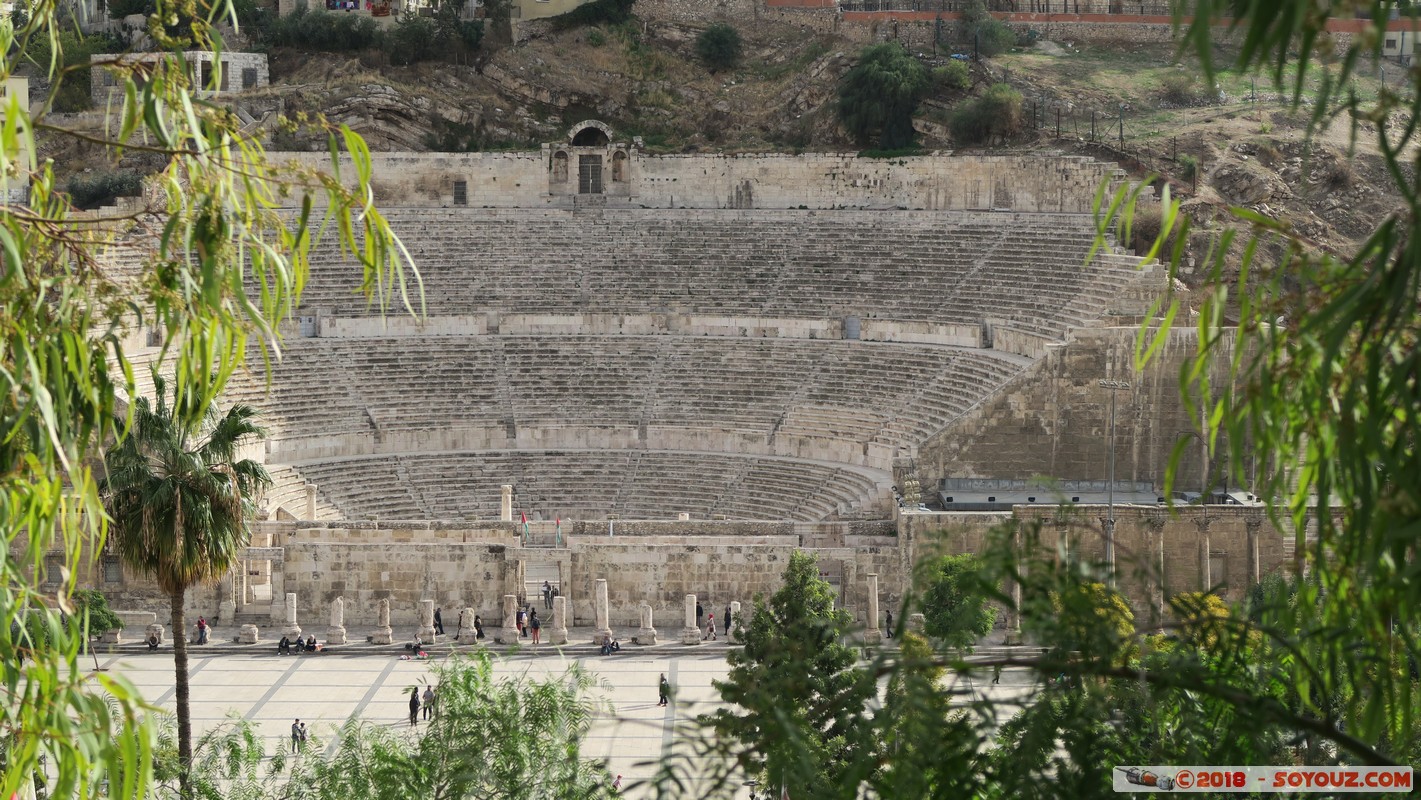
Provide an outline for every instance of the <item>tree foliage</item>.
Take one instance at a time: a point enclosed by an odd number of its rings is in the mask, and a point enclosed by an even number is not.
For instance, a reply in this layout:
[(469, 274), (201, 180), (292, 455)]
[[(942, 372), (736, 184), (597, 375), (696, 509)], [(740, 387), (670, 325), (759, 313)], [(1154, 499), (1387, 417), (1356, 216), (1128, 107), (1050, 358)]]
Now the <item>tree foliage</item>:
[(841, 641), (850, 624), (846, 612), (836, 608), (831, 586), (820, 578), (815, 556), (797, 550), (784, 571), (782, 588), (767, 600), (757, 596), (748, 624), (742, 629), (743, 648), (728, 653), (731, 670), (726, 680), (714, 683), (723, 700), (734, 708), (719, 710), (704, 719), (718, 736), (749, 745), (739, 752), (738, 759), (745, 772), (759, 777), (773, 796), (786, 786), (792, 793), (826, 798), (845, 783), (845, 771), (862, 744), (852, 720), (873, 693), (873, 683), (856, 666), (856, 652)]
[(874, 136), (878, 136), (878, 149), (888, 150), (905, 147), (914, 143), (912, 117), (919, 103), (930, 87), (931, 79), (927, 69), (897, 42), (870, 45), (861, 51), (857, 64), (844, 75), (838, 90), (838, 110), (840, 121), (861, 146), (866, 146)]
[(249, 721), (235, 719), (205, 735), (194, 750), (193, 795), (200, 800), (399, 800), (410, 797), (527, 800), (598, 800), (615, 797), (604, 762), (582, 754), (581, 743), (595, 714), (606, 711), (605, 704), (594, 699), (595, 680), (575, 662), (564, 673), (536, 679), (524, 673), (497, 679), (492, 658), (485, 651), (452, 657), (432, 668), (428, 683), (437, 688), (436, 715), (410, 732), (354, 717), (335, 730), (331, 748), (315, 730), (299, 756), (290, 755), (282, 738), (270, 752)]
[(248, 525), (255, 493), (271, 482), (264, 468), (253, 460), (236, 458), (239, 447), (261, 436), (254, 408), (238, 404), (220, 416), (214, 403), (198, 409), (190, 405), (201, 400), (193, 394), (169, 396), (166, 380), (154, 370), (154, 400), (139, 395), (130, 407), (131, 424), (123, 437), (105, 455), (106, 477), (101, 487), (105, 510), (112, 520), (115, 548), (122, 562), (153, 578), (171, 601), (171, 625), (176, 677), (175, 694), (179, 756), (185, 768), (192, 755), (184, 606), (187, 589), (226, 574), (250, 539)]
[[(399, 300), (411, 309), (422, 305), (415, 286), (407, 281), (409, 259), (368, 198), (369, 155), (360, 139), (345, 128), (322, 128), (333, 152), (346, 150), (346, 171), (336, 177), (308, 167), (270, 164), (259, 142), (241, 132), (241, 122), (228, 110), (196, 97), (180, 52), (221, 48), (215, 28), (235, 20), (225, 0), (179, 4), (160, 0), (159, 18), (190, 14), (193, 22), (178, 33), (159, 26), (148, 31), (165, 58), (156, 68), (115, 66), (119, 98), (103, 131), (79, 133), (58, 124), (49, 112), (89, 65), (68, 63), (62, 7), (42, 3), (0, 22), (0, 77), (8, 78), (43, 48), (51, 55), (26, 66), (49, 80), (49, 94), (32, 115), (26, 98), (10, 94), (4, 101), (5, 131), (0, 143), (7, 202), (0, 206), (0, 534), (9, 555), (0, 565), (0, 679), (6, 688), (0, 707), (0, 796), (11, 796), (43, 774), (52, 797), (142, 797), (151, 787), (157, 737), (134, 686), (118, 676), (80, 666), (81, 638), (65, 631), (48, 607), (73, 616), (72, 594), (82, 561), (102, 552), (107, 530), (95, 472), (100, 444), (122, 437), (128, 424), (116, 397), (138, 393), (123, 342), (138, 325), (160, 333), (183, 415), (206, 408), (250, 352), (278, 350), (277, 323), (295, 308), (313, 243), (332, 239), (361, 265), (363, 289), (381, 309)], [(52, 163), (35, 155), (76, 141), (109, 159), (137, 151), (157, 164), (142, 215), (75, 219), (67, 196), (58, 192)], [(52, 646), (31, 649), (21, 621), (43, 614)], [(106, 244), (120, 234), (137, 245), (120, 272), (105, 255)], [(48, 553), (62, 553), (61, 564), (48, 564)], [(289, 215), (273, 210), (283, 205), (296, 207)], [(37, 146), (40, 135), (59, 141)]]
[(968, 555), (944, 556), (928, 563), (923, 571), (924, 588), (921, 605), (928, 634), (950, 647), (970, 649), (977, 640), (991, 632), (996, 620), (996, 608), (989, 602), (988, 595), (992, 588), (983, 571), (983, 565), (976, 556)]
[(734, 68), (740, 62), (743, 46), (742, 39), (735, 28), (725, 23), (714, 23), (698, 36), (695, 44), (697, 56), (712, 73)]

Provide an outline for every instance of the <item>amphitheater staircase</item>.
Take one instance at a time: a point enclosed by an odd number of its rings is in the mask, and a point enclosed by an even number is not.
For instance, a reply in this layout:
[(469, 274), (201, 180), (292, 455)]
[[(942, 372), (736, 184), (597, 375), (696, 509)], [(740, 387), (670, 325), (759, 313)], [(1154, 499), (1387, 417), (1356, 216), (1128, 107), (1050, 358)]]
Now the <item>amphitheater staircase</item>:
[(751, 468), (750, 460), (746, 459), (744, 463), (739, 465), (733, 478), (724, 484), (723, 491), (710, 501), (708, 508), (708, 513), (713, 519), (718, 514), (725, 514), (726, 512), (723, 506), (727, 505), (727, 499), (741, 494), (746, 479)]
[(426, 518), (434, 518), (439, 516), (436, 509), (436, 504), (432, 503), (425, 493), (423, 481), (415, 480), (410, 474), (405, 456), (393, 456), (394, 470), (400, 483), (407, 487), (407, 491), (417, 504), (419, 509)]
[(638, 438), (640, 442), (646, 442), (648, 438), (648, 429), (656, 413), (656, 398), (662, 396), (660, 392), (654, 391), (654, 387), (660, 387), (666, 370), (667, 352), (670, 348), (671, 344), (664, 340), (658, 342), (655, 350), (654, 359), (648, 373), (646, 382), (643, 386), (643, 398), (642, 407), (638, 422)]
[(626, 470), (622, 481), (618, 486), (612, 505), (614, 512), (622, 508), (626, 498), (631, 492), (635, 484), (641, 480), (640, 474), (643, 451), (636, 451), (629, 454), (629, 464), (630, 468)]
[(506, 438), (513, 442), (517, 436), (517, 419), (521, 410), (515, 406), (512, 393), (509, 388), (509, 378), (506, 347), (502, 337), (495, 336), (491, 337), (493, 345), (493, 362), (495, 374), (494, 392), (498, 405), (505, 412), (500, 421), (504, 429)]

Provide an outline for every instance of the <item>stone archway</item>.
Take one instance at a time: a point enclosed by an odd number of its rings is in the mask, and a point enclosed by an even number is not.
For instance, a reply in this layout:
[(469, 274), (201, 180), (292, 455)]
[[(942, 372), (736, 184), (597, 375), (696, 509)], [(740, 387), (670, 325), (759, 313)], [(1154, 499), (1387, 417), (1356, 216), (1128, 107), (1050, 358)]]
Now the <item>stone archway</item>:
[(609, 126), (599, 120), (585, 120), (571, 127), (568, 135), (569, 143), (574, 147), (590, 147), (605, 148), (612, 142), (612, 131)]

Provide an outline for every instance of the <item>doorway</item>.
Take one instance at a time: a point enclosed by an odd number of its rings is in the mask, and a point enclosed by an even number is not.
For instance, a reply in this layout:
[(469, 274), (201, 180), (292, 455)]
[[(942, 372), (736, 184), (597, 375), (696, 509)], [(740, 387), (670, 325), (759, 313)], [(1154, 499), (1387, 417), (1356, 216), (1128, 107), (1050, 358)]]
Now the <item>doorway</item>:
[(602, 163), (602, 155), (579, 155), (579, 194), (603, 194)]

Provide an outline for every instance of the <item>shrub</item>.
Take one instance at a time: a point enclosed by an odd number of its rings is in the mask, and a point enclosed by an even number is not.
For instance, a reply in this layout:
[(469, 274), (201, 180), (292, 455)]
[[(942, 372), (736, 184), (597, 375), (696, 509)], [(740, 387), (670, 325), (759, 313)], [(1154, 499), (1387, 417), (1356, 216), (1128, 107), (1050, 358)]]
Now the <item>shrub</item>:
[(1161, 79), (1160, 93), (1161, 99), (1173, 105), (1182, 106), (1188, 106), (1197, 104), (1203, 99), (1205, 94), (1196, 75), (1190, 72), (1176, 71), (1168, 74)]
[(1186, 154), (1180, 154), (1177, 159), (1180, 166), (1180, 171), (1181, 177), (1185, 180), (1193, 180), (1197, 175), (1199, 162), (1194, 156)]
[(385, 50), (392, 64), (407, 65), (426, 60), (433, 56), (436, 46), (436, 27), (432, 18), (417, 16), (408, 5), (405, 12), (397, 19), (395, 26), (387, 31), (384, 38)]
[(949, 126), (955, 140), (963, 144), (974, 144), (986, 142), (995, 137), (1010, 137), (1019, 132), (1023, 123), (1022, 95), (1008, 85), (999, 83), (992, 86), (981, 97), (964, 102), (954, 109)]
[(1338, 157), (1324, 168), (1321, 175), (1324, 185), (1331, 191), (1341, 191), (1351, 188), (1355, 181), (1355, 174), (1350, 161)]
[(138, 196), (142, 190), (142, 179), (140, 175), (130, 172), (102, 173), (90, 176), (76, 175), (69, 179), (65, 188), (74, 206), (83, 209), (93, 209), (108, 203), (121, 196)]
[(122, 621), (113, 612), (109, 606), (106, 597), (97, 590), (87, 590), (81, 589), (74, 592), (72, 598), (77, 612), (76, 616), (81, 616), (86, 611), (88, 615), (88, 634), (97, 635), (112, 630), (122, 629), (123, 625)]
[(742, 41), (738, 32), (731, 26), (725, 23), (717, 23), (710, 26), (698, 36), (695, 47), (697, 55), (712, 73), (733, 68), (738, 64), (742, 54)]
[[(1127, 236), (1123, 226), (1116, 231), (1118, 239), (1125, 245), (1141, 255), (1147, 254), (1159, 236), (1163, 226), (1163, 213), (1158, 203), (1139, 205), (1136, 210)], [(1168, 258), (1175, 248), (1179, 229), (1177, 224), (1162, 244), (1158, 256), (1162, 259)]]
[(594, 29), (589, 32), (586, 40), (588, 45), (592, 47), (600, 47), (605, 46), (606, 40), (605, 36), (600, 29)]
[(933, 70), (932, 74), (934, 83), (941, 88), (953, 91), (966, 91), (971, 85), (970, 70), (966, 63), (959, 61), (950, 61), (950, 62)]
[(981, 0), (973, 0), (963, 12), (962, 27), (964, 41), (971, 44), (981, 56), (991, 57), (1005, 51), (1016, 45), (1018, 37), (1006, 24), (991, 16)]

